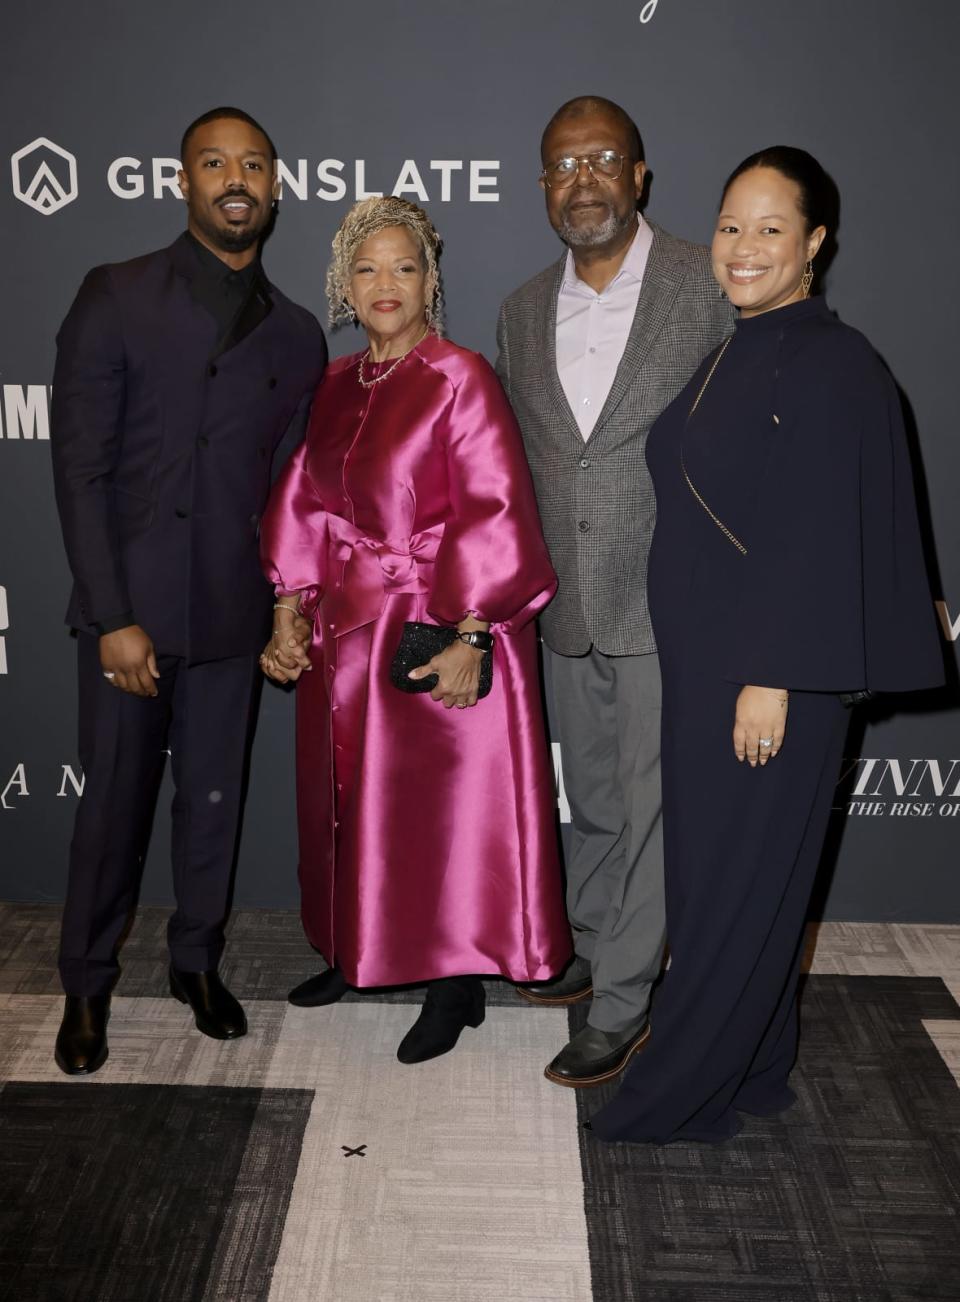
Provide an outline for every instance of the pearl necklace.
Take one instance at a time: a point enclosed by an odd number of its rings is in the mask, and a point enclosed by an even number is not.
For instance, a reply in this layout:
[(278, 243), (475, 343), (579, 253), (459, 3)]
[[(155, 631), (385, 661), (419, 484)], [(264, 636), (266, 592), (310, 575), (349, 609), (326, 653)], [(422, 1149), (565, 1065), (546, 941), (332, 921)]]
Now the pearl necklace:
[(408, 350), (393, 362), (391, 366), (379, 375), (368, 380), (364, 378), (364, 363), (370, 356), (370, 348), (360, 357), (358, 365), (358, 376), (361, 386), (367, 389), (371, 389), (388, 378), (406, 357), (410, 355), (429, 331), (425, 331)]

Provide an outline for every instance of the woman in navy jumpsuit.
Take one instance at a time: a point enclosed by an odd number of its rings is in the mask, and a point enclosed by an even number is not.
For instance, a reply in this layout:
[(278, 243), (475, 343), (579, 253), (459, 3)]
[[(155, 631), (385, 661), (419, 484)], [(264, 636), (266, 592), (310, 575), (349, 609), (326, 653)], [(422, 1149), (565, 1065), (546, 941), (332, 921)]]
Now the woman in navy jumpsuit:
[(710, 357), (652, 429), (646, 451), (659, 506), (647, 583), (663, 678), (662, 753), (667, 914), (671, 964), (652, 1012), (650, 1047), (634, 1061), (617, 1096), (591, 1120), (602, 1139), (720, 1141), (738, 1132), (740, 1113), (774, 1115), (794, 1101), (787, 1080), (798, 1050), (797, 988), (805, 917), (827, 827), (849, 715), (840, 694), (934, 687), (942, 681), (942, 660), (921, 549), (910, 465), (896, 388), (865, 337), (837, 320), (820, 297), (808, 297), (810, 262), (825, 233), (820, 208), (827, 181), (815, 160), (798, 150), (778, 147), (748, 158), (727, 183), (712, 252), (718, 281), (741, 312), (734, 335)]

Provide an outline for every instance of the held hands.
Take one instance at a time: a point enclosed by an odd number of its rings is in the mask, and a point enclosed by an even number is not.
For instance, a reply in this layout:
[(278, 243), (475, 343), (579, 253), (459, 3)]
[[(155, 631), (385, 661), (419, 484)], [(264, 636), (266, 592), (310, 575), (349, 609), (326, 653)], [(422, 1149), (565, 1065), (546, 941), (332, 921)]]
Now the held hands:
[(786, 690), (747, 685), (743, 687), (737, 699), (733, 735), (734, 750), (738, 761), (747, 760), (752, 767), (763, 766), (780, 751), (784, 738), (789, 695)]
[(439, 675), (439, 680), (430, 693), (432, 700), (442, 701), (445, 708), (465, 708), (476, 705), (478, 697), (480, 666), (484, 652), (459, 641), (455, 641), (425, 664), (409, 671), (408, 678), (418, 680), (433, 674)]
[(100, 661), (104, 675), (112, 686), (139, 697), (156, 697), (158, 693), (155, 680), (159, 678), (156, 656), (151, 639), (141, 626), (133, 624), (99, 637)]
[(312, 667), (308, 654), (312, 633), (310, 622), (291, 606), (278, 605), (274, 610), (273, 635), (260, 657), (261, 668), (268, 677), (277, 682), (284, 683), (296, 681), (304, 670), (311, 671)]

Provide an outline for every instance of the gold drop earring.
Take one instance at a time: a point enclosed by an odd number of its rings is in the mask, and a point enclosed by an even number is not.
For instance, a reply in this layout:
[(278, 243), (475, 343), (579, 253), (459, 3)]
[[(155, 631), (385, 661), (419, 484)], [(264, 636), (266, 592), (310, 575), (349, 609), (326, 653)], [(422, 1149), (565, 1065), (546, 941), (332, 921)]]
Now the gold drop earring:
[(809, 296), (814, 276), (813, 269), (812, 260), (808, 258), (800, 282), (802, 298), (807, 299)]

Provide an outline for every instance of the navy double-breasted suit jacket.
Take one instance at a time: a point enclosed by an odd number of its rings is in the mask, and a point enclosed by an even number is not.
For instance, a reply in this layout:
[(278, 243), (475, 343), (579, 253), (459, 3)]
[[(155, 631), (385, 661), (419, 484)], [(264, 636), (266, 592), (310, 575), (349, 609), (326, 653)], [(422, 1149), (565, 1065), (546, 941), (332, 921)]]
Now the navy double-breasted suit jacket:
[(168, 248), (122, 263), (96, 267), (85, 279), (59, 333), (53, 393), (51, 438), (57, 503), (74, 586), (66, 617), (72, 627), (95, 632), (128, 611), (152, 638), (157, 651), (196, 663), (256, 652), (263, 646), (271, 596), (257, 558), (259, 522), (275, 469), (303, 437), (311, 399), (327, 361), (323, 333), (316, 319), (260, 276), (224, 338), (214, 317), (190, 291), (201, 266), (185, 234)]

